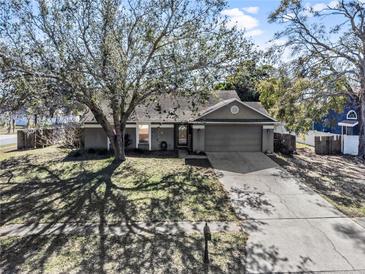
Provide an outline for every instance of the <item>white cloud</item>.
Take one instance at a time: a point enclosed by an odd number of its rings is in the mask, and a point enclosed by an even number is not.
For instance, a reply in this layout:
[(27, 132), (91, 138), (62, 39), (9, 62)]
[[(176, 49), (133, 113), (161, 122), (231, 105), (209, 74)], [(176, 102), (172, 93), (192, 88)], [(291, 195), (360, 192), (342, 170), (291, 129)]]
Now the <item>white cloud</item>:
[(323, 3), (318, 3), (311, 6), (311, 7), (313, 11), (314, 12), (318, 12), (323, 10), (327, 8), (327, 4)]
[(263, 31), (260, 29), (254, 29), (252, 30), (247, 32), (247, 35), (252, 37), (259, 36), (263, 34)]
[(339, 3), (338, 0), (334, 0), (328, 3), (321, 2), (316, 4), (312, 5), (307, 4), (305, 13), (304, 14), (309, 17), (312, 17), (314, 13), (323, 11), (324, 10), (328, 8), (335, 8), (338, 4)]
[(246, 14), (242, 11), (237, 8), (232, 8), (234, 9), (227, 9), (222, 11), (222, 15), (228, 16), (229, 18), (228, 27), (231, 27), (238, 26), (236, 27), (242, 30), (246, 29), (247, 30), (251, 30), (257, 27), (258, 27), (259, 23), (257, 19), (251, 16)]
[(327, 5), (331, 8), (336, 8), (334, 7), (338, 6), (339, 2), (338, 0), (333, 0), (335, 1), (332, 1)]
[(280, 60), (284, 62), (288, 62), (293, 59), (293, 57), (292, 50), (290, 46), (285, 46), (285, 45), (289, 42), (285, 39), (274, 39), (267, 42), (258, 46), (264, 51), (266, 51), (276, 46), (284, 46), (283, 51), (282, 51), (280, 56)]
[(244, 11), (251, 14), (257, 14), (259, 10), (259, 7), (255, 6), (251, 6), (253, 7), (247, 7), (243, 8)]

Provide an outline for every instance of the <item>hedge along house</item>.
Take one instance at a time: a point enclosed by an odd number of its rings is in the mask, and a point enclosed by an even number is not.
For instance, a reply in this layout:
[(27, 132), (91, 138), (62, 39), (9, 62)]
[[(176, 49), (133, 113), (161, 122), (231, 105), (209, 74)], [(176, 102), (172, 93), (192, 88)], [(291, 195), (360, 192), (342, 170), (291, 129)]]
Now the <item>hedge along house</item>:
[[(127, 123), (126, 129), (127, 149), (158, 150), (168, 150), (185, 149), (193, 152), (226, 151), (269, 152), (273, 152), (273, 130), (276, 123), (259, 102), (242, 102), (235, 91), (214, 91), (210, 99), (203, 104), (197, 103), (190, 97), (184, 97), (160, 96), (156, 101), (137, 107)], [(85, 149), (110, 149), (109, 140), (101, 127), (90, 113), (83, 124), (83, 133), (82, 142)]]

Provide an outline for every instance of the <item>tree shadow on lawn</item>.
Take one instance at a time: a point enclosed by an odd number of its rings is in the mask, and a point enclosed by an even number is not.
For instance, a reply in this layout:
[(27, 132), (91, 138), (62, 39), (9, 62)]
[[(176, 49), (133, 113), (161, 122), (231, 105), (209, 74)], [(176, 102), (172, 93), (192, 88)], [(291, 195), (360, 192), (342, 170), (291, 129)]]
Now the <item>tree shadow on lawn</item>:
[[(85, 250), (85, 244), (79, 247), (82, 258), (80, 272), (90, 271), (103, 273), (108, 271), (108, 266), (112, 260), (118, 262), (117, 273), (126, 267), (137, 272), (143, 266), (150, 272), (160, 269), (174, 269), (172, 256), (177, 253), (181, 256), (180, 260), (187, 272), (201, 266), (201, 254), (194, 256), (190, 254), (202, 251), (201, 238), (187, 242), (184, 237), (175, 239), (173, 235), (157, 233), (139, 225), (140, 211), (144, 212), (142, 217), (144, 221), (151, 222), (163, 220), (183, 220), (186, 214), (182, 209), (181, 204), (190, 197), (195, 197), (190, 203), (198, 203), (200, 209), (210, 211), (222, 211), (218, 217), (225, 218), (223, 208), (227, 203), (228, 197), (213, 197), (214, 192), (204, 183), (205, 175), (198, 175), (189, 169), (164, 175), (161, 180), (150, 182), (147, 175), (127, 164), (120, 170), (119, 165), (110, 161), (100, 168), (95, 170), (90, 169), (83, 161), (72, 162), (70, 166), (53, 167), (59, 160), (45, 164), (38, 164), (29, 156), (8, 159), (0, 162), (0, 172), (1, 198), (1, 212), (0, 225), (6, 225), (16, 222), (21, 223), (25, 226), (43, 227), (39, 234), (23, 237), (4, 246), (1, 251), (0, 268), (5, 272), (21, 272), (20, 268), (27, 262), (31, 265), (30, 271), (45, 272), (48, 259), (52, 256), (60, 253), (63, 247), (71, 244), (72, 238), (68, 236), (67, 226), (71, 224), (84, 224), (93, 223), (98, 225), (96, 240), (93, 235), (85, 236), (98, 248)], [(136, 191), (144, 193), (154, 192), (169, 188), (169, 194), (151, 198), (151, 202), (136, 206), (138, 202), (147, 199), (142, 195), (130, 199), (127, 194)], [(109, 224), (127, 226), (126, 236), (116, 237), (107, 233)], [(132, 187), (125, 187), (113, 181), (113, 176), (131, 177), (139, 183)], [(227, 249), (224, 255), (234, 259), (240, 255), (234, 250)], [(232, 269), (243, 268), (242, 260), (233, 260)], [(136, 236), (138, 240), (134, 247), (129, 249), (127, 241), (135, 241)], [(25, 180), (21, 182), (14, 181), (15, 176), (24, 176)], [(121, 257), (110, 253), (110, 249), (116, 249)], [(216, 272), (224, 271), (218, 265), (214, 265)], [(182, 230), (172, 223), (171, 230)], [(37, 174), (27, 179), (28, 173)], [(70, 176), (64, 176), (64, 172), (69, 172)], [(52, 231), (51, 235), (45, 236), (40, 234), (47, 234)], [(143, 236), (140, 231), (144, 232), (149, 236)], [(55, 232), (55, 224), (62, 224), (57, 227)], [(76, 168), (79, 172), (73, 172)]]
[(360, 177), (362, 167), (356, 165), (362, 165), (364, 169), (365, 167), (362, 163), (354, 163), (354, 160), (344, 156), (328, 156), (316, 155), (307, 149), (299, 150), (299, 155), (289, 156), (281, 155), (281, 157), (273, 155), (269, 157), (283, 167), (293, 175), (302, 180), (305, 184), (309, 186), (319, 193), (327, 197), (345, 210), (351, 215), (361, 216), (365, 213), (361, 213), (352, 212), (351, 208), (358, 209), (355, 211), (361, 211), (365, 206), (365, 178), (363, 181)]

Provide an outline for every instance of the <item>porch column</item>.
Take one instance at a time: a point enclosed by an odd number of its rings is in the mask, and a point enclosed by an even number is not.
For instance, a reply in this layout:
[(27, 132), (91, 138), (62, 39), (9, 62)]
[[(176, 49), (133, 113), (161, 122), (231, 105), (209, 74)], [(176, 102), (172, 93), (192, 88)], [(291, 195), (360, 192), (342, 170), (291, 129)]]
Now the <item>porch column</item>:
[(205, 151), (205, 125), (194, 125), (192, 126), (193, 130), (193, 151), (196, 152), (201, 152)]

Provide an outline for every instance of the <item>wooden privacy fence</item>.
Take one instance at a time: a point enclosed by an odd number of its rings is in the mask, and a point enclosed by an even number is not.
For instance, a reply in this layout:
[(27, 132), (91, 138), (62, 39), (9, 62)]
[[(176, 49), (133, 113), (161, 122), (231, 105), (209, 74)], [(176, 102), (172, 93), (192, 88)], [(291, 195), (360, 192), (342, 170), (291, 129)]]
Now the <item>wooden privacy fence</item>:
[(296, 152), (296, 136), (294, 135), (288, 134), (274, 133), (274, 151), (276, 152), (280, 152), (284, 154), (292, 154), (295, 150)]
[(341, 154), (341, 137), (340, 135), (336, 135), (334, 136), (315, 136), (315, 152), (316, 154), (325, 155), (330, 155)]
[(42, 129), (22, 130), (18, 130), (17, 133), (17, 148), (19, 149), (23, 149), (40, 148), (54, 144), (56, 131), (54, 129), (50, 128), (48, 129)]

